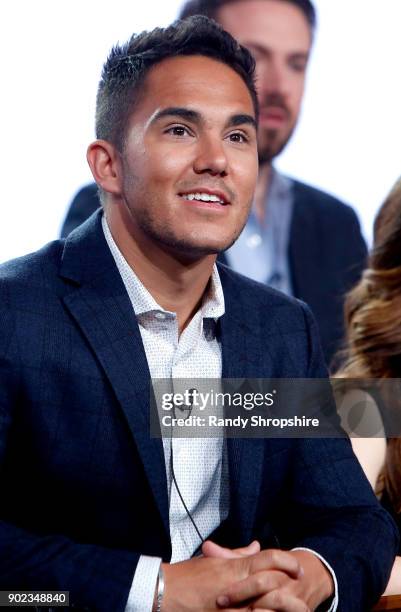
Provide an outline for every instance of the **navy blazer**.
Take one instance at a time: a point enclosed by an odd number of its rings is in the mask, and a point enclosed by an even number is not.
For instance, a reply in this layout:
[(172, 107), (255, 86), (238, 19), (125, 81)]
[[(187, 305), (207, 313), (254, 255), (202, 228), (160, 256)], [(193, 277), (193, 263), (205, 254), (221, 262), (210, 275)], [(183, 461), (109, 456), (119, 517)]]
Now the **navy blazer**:
[[(0, 508), (0, 589), (70, 590), (70, 600), (78, 609), (123, 612), (140, 553), (170, 559), (168, 496), (162, 442), (149, 436), (149, 370), (135, 314), (103, 234), (98, 212), (64, 241), (53, 242), (40, 251), (0, 266), (0, 481), (3, 499)], [(216, 540), (231, 546), (245, 545), (256, 537), (269, 547), (273, 533), (284, 547), (306, 546), (322, 554), (336, 571), (342, 611), (365, 612), (384, 590), (397, 547), (396, 528), (387, 513), (380, 507), (353, 454), (348, 440), (245, 439), (228, 441), (230, 498), (228, 518), (215, 535)], [(314, 321), (305, 305), (219, 266), (227, 310), (219, 322), (224, 377), (325, 377)]]
[[(366, 263), (367, 249), (362, 236), (358, 219), (353, 209), (327, 193), (297, 181), (292, 181), (294, 203), (290, 229), (289, 250), (289, 261), (292, 287), (295, 296), (308, 304), (317, 321), (326, 362), (330, 364), (335, 353), (340, 349), (344, 334), (343, 304), (345, 295), (359, 279)], [(73, 199), (62, 228), (62, 236), (66, 237), (72, 230), (87, 219), (99, 206), (99, 202), (96, 184), (90, 184), (81, 189)], [(218, 259), (223, 263), (228, 263), (223, 253)]]

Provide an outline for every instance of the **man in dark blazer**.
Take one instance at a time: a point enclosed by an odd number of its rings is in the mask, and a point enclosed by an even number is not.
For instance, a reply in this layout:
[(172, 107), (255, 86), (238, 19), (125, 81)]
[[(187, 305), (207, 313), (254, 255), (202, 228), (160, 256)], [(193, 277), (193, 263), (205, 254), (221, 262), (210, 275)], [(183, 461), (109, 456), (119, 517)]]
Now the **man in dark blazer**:
[[(64, 241), (55, 241), (40, 251), (0, 266), (0, 449), (2, 497), (0, 531), (0, 589), (69, 590), (71, 604), (80, 610), (113, 611), (230, 609), (240, 601), (247, 608), (300, 612), (325, 603), (326, 609), (365, 612), (385, 588), (397, 546), (395, 525), (374, 497), (347, 439), (229, 439), (217, 454), (209, 451), (219, 440), (183, 441), (190, 453), (173, 458), (174, 441), (150, 437), (150, 378), (163, 372), (173, 379), (183, 372), (219, 371), (223, 378), (324, 378), (326, 374), (311, 311), (302, 303), (214, 264), (217, 252), (235, 238), (245, 222), (257, 174), (256, 120), (257, 110), (252, 57), (208, 19), (201, 18), (133, 37), (126, 45), (114, 47), (104, 67), (97, 100), (97, 140), (88, 148), (88, 160), (102, 194), (104, 207)], [(192, 502), (175, 494), (187, 480)], [(205, 538), (202, 557), (191, 557)], [(183, 547), (178, 555), (177, 541), (183, 536)]]
[[(258, 67), (257, 84), (261, 109), (259, 138), (260, 173), (253, 210), (246, 228), (234, 247), (220, 256), (220, 260), (239, 272), (303, 300), (310, 306), (318, 324), (326, 362), (330, 363), (335, 353), (340, 347), (344, 332), (343, 317), (343, 296), (358, 281), (366, 259), (366, 247), (355, 212), (337, 198), (313, 187), (281, 175), (273, 166), (274, 159), (283, 149), (293, 133), (300, 111), (306, 71), (316, 20), (315, 9), (309, 0), (190, 0), (184, 4), (180, 14), (182, 18), (197, 14), (207, 15), (217, 21), (254, 54)], [(71, 230), (88, 218), (100, 205), (96, 184), (91, 184), (82, 188), (73, 199), (62, 228), (62, 236), (67, 236)]]

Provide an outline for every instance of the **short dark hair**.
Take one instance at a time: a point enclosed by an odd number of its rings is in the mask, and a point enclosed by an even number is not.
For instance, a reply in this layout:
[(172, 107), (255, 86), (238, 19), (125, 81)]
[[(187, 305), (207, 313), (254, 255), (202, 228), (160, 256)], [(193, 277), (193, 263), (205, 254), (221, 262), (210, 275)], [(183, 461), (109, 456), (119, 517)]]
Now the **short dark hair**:
[[(246, 0), (187, 0), (182, 7), (179, 16), (182, 19), (196, 15), (204, 15), (211, 19), (218, 21), (217, 16), (219, 9), (228, 4), (236, 2), (243, 2)], [(313, 4), (310, 0), (280, 0), (293, 4), (301, 10), (305, 16), (310, 27), (312, 36), (316, 25), (316, 11)]]
[(152, 67), (165, 59), (179, 56), (200, 55), (212, 58), (227, 65), (241, 76), (251, 95), (257, 119), (258, 105), (254, 79), (255, 63), (250, 53), (216, 23), (204, 16), (197, 16), (184, 20), (180, 20), (165, 28), (157, 28), (151, 31), (133, 35), (127, 43), (113, 47), (103, 67), (97, 95), (96, 114), (96, 137), (112, 142), (119, 150), (123, 149), (127, 121), (139, 98), (141, 87), (147, 74)]

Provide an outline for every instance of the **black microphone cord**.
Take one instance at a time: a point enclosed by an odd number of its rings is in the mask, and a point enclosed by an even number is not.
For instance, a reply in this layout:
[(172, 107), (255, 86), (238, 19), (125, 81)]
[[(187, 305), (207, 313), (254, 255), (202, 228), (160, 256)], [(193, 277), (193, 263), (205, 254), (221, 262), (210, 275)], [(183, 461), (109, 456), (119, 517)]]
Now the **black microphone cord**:
[[(184, 508), (189, 518), (192, 523), (197, 534), (202, 544), (206, 541), (201, 534), (199, 529), (186, 504), (182, 494), (179, 487), (176, 477), (174, 469), (173, 452), (172, 438), (173, 434), (173, 428), (170, 428), (171, 435), (170, 436), (170, 468), (172, 479)], [(192, 412), (193, 407), (193, 403), (189, 406), (191, 407), (187, 408), (188, 412), (188, 416), (190, 416)], [(173, 410), (174, 418), (176, 418), (175, 406), (173, 406)]]
[(202, 536), (199, 529), (186, 504), (179, 487), (177, 481), (175, 474), (173, 462), (173, 453), (172, 440), (171, 438), (170, 453), (170, 468), (173, 482), (174, 482), (177, 492), (180, 498), (185, 510), (195, 529), (199, 537), (202, 544), (206, 541)]

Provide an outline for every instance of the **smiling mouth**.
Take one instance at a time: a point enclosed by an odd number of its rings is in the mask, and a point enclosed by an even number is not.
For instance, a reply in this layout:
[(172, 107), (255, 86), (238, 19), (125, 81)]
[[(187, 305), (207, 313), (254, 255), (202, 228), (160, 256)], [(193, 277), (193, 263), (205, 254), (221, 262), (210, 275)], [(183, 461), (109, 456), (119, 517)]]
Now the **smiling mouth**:
[(224, 206), (226, 206), (228, 203), (224, 197), (219, 195), (202, 192), (192, 192), (188, 193), (179, 194), (180, 197), (188, 201), (192, 201), (207, 202)]

